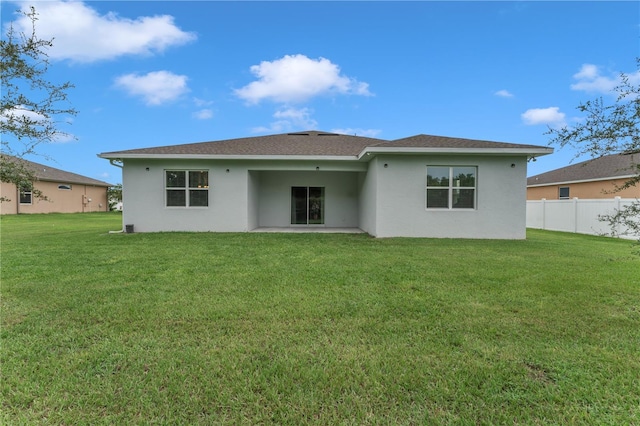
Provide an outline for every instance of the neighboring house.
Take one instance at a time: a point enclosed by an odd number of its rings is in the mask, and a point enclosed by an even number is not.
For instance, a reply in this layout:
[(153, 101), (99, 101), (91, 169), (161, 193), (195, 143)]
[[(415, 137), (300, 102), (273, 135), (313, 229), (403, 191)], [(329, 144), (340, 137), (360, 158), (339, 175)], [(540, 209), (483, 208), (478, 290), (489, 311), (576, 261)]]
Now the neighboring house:
[(11, 200), (0, 202), (0, 214), (47, 213), (68, 213), (85, 212), (108, 211), (107, 190), (111, 184), (87, 177), (57, 169), (52, 167), (20, 159), (12, 158), (12, 161), (22, 161), (25, 166), (33, 171), (36, 179), (33, 183), (33, 187), (41, 192), (47, 199), (38, 199), (31, 191), (18, 188), (12, 183), (0, 182), (0, 196)]
[(632, 153), (628, 154), (614, 154), (586, 161), (533, 176), (527, 179), (527, 200), (534, 200), (546, 199), (551, 200), (579, 198), (580, 199), (599, 199), (619, 197), (624, 198), (640, 198), (640, 186), (631, 187), (620, 191), (615, 191), (617, 187), (622, 186), (626, 181), (640, 173), (637, 165), (640, 164), (640, 153)]
[(320, 228), (344, 228), (359, 229), (377, 237), (423, 237), (524, 239), (525, 233), (527, 159), (551, 153), (551, 148), (537, 146), (422, 135), (391, 141), (315, 131), (303, 132), (102, 153), (100, 157), (116, 162), (123, 168), (123, 228), (137, 232), (180, 231), (243, 232), (265, 229), (301, 228), (309, 230)]

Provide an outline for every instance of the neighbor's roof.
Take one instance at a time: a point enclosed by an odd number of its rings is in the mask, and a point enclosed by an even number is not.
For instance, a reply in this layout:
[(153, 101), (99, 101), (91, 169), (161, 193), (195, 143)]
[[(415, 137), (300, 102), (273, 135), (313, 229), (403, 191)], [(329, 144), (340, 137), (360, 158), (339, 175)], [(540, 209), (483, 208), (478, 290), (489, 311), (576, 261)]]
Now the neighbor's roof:
[(25, 166), (27, 168), (32, 171), (38, 180), (43, 181), (88, 185), (106, 187), (113, 186), (112, 184), (84, 176), (77, 174), (65, 171), (49, 166), (2, 154), (2, 156), (12, 161), (22, 162)]
[(367, 154), (399, 152), (432, 152), (436, 153), (449, 152), (516, 152), (521, 154), (540, 155), (551, 153), (552, 149), (546, 147), (434, 136), (420, 135), (395, 141), (317, 131), (300, 132), (187, 144), (156, 147), (101, 153), (99, 157), (111, 159), (132, 158), (162, 158), (245, 157), (276, 157), (280, 158), (301, 157), (341, 157), (349, 159), (358, 159)]
[(640, 153), (630, 154), (614, 154), (586, 161), (533, 176), (527, 179), (527, 186), (536, 186), (563, 183), (569, 183), (589, 181), (606, 180), (614, 178), (627, 178), (638, 174), (637, 166), (640, 162)]

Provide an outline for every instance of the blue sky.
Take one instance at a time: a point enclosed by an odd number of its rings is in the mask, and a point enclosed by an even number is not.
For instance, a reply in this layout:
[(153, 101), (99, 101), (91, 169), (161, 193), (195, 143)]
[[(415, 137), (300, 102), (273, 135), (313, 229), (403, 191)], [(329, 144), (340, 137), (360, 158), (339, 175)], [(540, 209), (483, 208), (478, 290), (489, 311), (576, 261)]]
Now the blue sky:
[[(640, 2), (469, 1), (349, 2), (87, 1), (1, 2), (3, 28), (11, 21), (18, 30), (25, 23), (15, 11), (33, 4), (40, 15), (36, 31), (40, 38), (54, 38), (48, 77), (53, 82), (71, 81), (76, 87), (68, 92), (71, 105), (80, 112), (74, 117), (59, 117), (61, 130), (73, 136), (39, 147), (39, 152), (51, 158), (27, 157), (34, 161), (112, 183), (121, 183), (120, 170), (96, 155), (102, 152), (315, 129), (389, 139), (425, 134), (540, 145), (548, 145), (547, 126), (572, 125), (579, 121), (578, 103), (601, 96), (613, 103), (612, 90), (621, 71), (640, 81), (635, 59), (640, 55)], [(570, 164), (575, 154), (566, 147), (529, 164), (529, 176)]]

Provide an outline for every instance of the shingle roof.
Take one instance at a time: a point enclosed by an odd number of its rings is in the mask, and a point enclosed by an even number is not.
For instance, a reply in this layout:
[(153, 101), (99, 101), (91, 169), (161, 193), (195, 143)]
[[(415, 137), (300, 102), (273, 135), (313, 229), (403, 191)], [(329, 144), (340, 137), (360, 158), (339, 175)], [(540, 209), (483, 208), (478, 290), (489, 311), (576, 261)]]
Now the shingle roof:
[(214, 156), (218, 155), (239, 156), (348, 156), (355, 157), (362, 153), (365, 148), (450, 148), (483, 149), (530, 149), (537, 153), (548, 148), (537, 146), (485, 141), (437, 136), (419, 135), (394, 141), (372, 138), (316, 131), (301, 132), (196, 143), (107, 152), (99, 155), (104, 158), (117, 158), (121, 156), (137, 156), (154, 155), (166, 156), (175, 155)]
[(175, 155), (179, 154), (196, 155), (246, 155), (250, 156), (271, 155), (283, 155), (356, 156), (367, 146), (378, 144), (385, 141), (378, 139), (315, 131), (303, 132), (234, 139), (137, 149), (123, 151), (104, 153), (100, 156), (110, 157), (115, 154), (156, 154)]
[(528, 186), (595, 180), (601, 180), (609, 178), (623, 177), (627, 177), (635, 175), (639, 173), (636, 165), (640, 164), (640, 153), (633, 154), (616, 154), (605, 156), (595, 159), (582, 162), (533, 176), (529, 177), (526, 182)]
[(38, 180), (65, 183), (70, 183), (88, 185), (107, 187), (112, 186), (112, 184), (84, 176), (77, 174), (61, 170), (53, 167), (6, 155), (1, 155), (11, 161), (23, 162), (24, 166), (33, 172)]
[(387, 142), (377, 146), (402, 147), (444, 148), (496, 148), (500, 149), (517, 148), (521, 149), (526, 148), (539, 149), (541, 146), (507, 143), (490, 141), (448, 137), (421, 134), (414, 136)]

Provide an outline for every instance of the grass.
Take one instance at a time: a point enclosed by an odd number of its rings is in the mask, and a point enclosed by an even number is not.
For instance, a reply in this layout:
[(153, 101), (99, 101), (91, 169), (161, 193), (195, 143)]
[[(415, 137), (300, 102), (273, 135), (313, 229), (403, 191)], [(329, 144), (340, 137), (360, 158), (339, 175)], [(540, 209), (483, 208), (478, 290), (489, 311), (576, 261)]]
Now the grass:
[(108, 234), (122, 225), (118, 214), (89, 214), (2, 216), (1, 221), (1, 423), (6, 424), (293, 424), (541, 424), (639, 424), (640, 416), (640, 257), (630, 255), (630, 242), (608, 238), (530, 230), (526, 241), (402, 239), (374, 239), (365, 235), (177, 233), (137, 234)]

